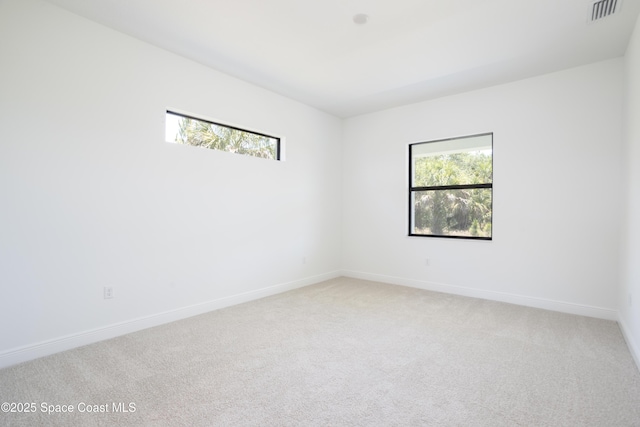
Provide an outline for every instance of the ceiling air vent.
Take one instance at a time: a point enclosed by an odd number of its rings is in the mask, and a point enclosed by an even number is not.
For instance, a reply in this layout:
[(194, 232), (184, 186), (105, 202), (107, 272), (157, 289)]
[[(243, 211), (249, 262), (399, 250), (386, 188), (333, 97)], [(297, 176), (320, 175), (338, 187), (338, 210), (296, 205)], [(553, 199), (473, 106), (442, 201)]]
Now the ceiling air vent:
[(621, 0), (600, 0), (592, 3), (589, 15), (589, 22), (595, 22), (614, 14), (620, 9)]

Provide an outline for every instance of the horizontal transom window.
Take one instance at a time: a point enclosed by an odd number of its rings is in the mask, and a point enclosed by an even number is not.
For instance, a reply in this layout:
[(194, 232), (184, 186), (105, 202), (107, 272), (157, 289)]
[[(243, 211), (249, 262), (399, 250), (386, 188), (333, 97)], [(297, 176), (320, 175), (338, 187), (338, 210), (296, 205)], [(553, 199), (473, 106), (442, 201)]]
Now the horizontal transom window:
[(166, 141), (169, 142), (201, 147), (268, 159), (280, 160), (280, 138), (206, 120), (185, 115), (170, 111), (166, 111)]

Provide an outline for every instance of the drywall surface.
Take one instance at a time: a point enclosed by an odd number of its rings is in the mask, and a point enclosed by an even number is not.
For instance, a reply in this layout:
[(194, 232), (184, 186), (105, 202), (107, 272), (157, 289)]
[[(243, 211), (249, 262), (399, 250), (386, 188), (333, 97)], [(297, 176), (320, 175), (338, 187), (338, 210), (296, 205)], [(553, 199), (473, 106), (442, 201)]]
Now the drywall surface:
[[(0, 3), (0, 282), (0, 354), (167, 312), (282, 285), (295, 286), (328, 276), (340, 269), (341, 189), (340, 139), (341, 120), (88, 21), (49, 4), (33, 0), (10, 0)], [(280, 162), (164, 142), (166, 108), (283, 137), (286, 161)], [(103, 300), (104, 286), (113, 287), (114, 299)]]
[(626, 219), (623, 234), (622, 281), (619, 306), (620, 321), (637, 363), (640, 368), (640, 225), (637, 221), (640, 217), (640, 18), (639, 18), (625, 56), (625, 66), (626, 86), (624, 134), (625, 147), (627, 195), (626, 202)]
[[(615, 59), (504, 85), (352, 118), (345, 121), (343, 140), (343, 240), (344, 268), (350, 275), (584, 314), (607, 318), (616, 318), (619, 271), (618, 265), (622, 196), (622, 138), (623, 60)], [(478, 241), (415, 237), (408, 237), (408, 144), (481, 133), (494, 132), (493, 241)]]

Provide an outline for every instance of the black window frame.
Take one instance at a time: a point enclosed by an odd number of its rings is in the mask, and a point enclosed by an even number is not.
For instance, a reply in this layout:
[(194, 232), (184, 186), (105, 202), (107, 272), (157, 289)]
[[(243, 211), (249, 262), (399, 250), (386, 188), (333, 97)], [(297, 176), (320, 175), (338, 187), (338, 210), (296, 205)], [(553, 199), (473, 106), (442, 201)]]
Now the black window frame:
[[(482, 240), (489, 241), (493, 240), (493, 203), (494, 199), (493, 194), (494, 156), (493, 157), (494, 132), (487, 132), (477, 134), (413, 143), (409, 144), (408, 149), (409, 172), (408, 211), (408, 237), (422, 237), (471, 240)], [(434, 186), (413, 186), (413, 147), (425, 144), (450, 141), (477, 137), (488, 136), (491, 135), (491, 183), (469, 184)], [(414, 233), (414, 225), (415, 207), (413, 201), (413, 196), (415, 192), (422, 191), (439, 191), (473, 189), (487, 189), (491, 189), (491, 236), (485, 236), (446, 235), (438, 234), (422, 234)]]
[[(170, 110), (166, 110), (166, 114), (169, 114), (181, 117), (206, 123), (217, 126), (223, 127), (234, 130), (276, 140), (276, 155), (275, 159), (264, 159), (269, 160), (281, 161), (281, 139), (282, 138), (255, 131), (245, 129), (235, 126), (213, 121), (199, 117)], [(258, 158), (264, 158), (262, 157), (256, 156), (249, 154), (239, 153), (235, 153), (238, 154)], [(225, 150), (216, 150), (220, 151), (231, 152)], [(213, 149), (208, 147), (203, 147), (206, 148)]]

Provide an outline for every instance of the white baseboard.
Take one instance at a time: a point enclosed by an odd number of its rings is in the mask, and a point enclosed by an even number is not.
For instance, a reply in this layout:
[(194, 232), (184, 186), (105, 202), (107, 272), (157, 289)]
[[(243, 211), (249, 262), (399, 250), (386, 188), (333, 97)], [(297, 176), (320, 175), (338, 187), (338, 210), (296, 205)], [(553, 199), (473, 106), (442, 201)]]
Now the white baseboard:
[(343, 270), (342, 275), (344, 276), (411, 287), (428, 290), (508, 303), (566, 313), (616, 321), (618, 320), (618, 314), (616, 310), (564, 302), (500, 292), (476, 289), (459, 286), (426, 281), (347, 270)]
[(38, 343), (8, 350), (0, 353), (0, 368), (6, 367), (38, 358), (160, 325), (223, 308), (247, 302), (343, 276), (412, 287), (421, 289), (491, 300), (591, 317), (617, 321), (634, 359), (640, 370), (640, 349), (631, 337), (627, 326), (619, 317), (615, 310), (506, 293), (474, 289), (458, 286), (398, 277), (353, 271), (343, 270), (323, 274), (217, 299), (165, 312), (139, 318)]
[(618, 323), (622, 332), (622, 334), (626, 342), (632, 356), (639, 370), (640, 370), (640, 348), (636, 342), (633, 339), (629, 329), (625, 321), (621, 317), (618, 319)]
[(34, 344), (8, 350), (0, 353), (0, 368), (6, 367), (38, 358), (90, 344), (145, 329), (183, 319), (208, 312), (262, 298), (335, 278), (341, 275), (341, 271), (335, 271), (290, 282), (274, 285), (256, 290), (208, 301), (148, 316), (142, 317), (103, 327), (57, 338)]

